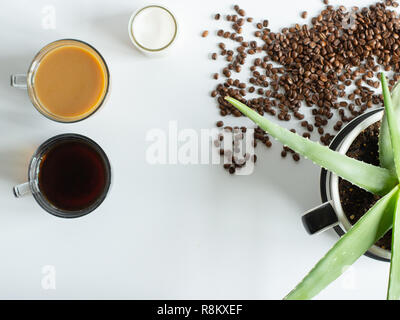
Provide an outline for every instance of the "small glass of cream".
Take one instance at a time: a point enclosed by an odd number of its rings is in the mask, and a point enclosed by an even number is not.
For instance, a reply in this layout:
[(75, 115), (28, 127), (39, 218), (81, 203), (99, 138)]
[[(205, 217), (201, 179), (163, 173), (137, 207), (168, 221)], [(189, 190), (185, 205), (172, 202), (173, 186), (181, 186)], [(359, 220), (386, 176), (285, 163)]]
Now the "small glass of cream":
[(128, 30), (130, 38), (133, 44), (141, 51), (148, 54), (165, 52), (166, 50), (170, 48), (175, 41), (178, 31), (178, 26), (176, 16), (168, 9), (159, 5), (149, 5), (138, 10), (133, 13), (129, 21)]

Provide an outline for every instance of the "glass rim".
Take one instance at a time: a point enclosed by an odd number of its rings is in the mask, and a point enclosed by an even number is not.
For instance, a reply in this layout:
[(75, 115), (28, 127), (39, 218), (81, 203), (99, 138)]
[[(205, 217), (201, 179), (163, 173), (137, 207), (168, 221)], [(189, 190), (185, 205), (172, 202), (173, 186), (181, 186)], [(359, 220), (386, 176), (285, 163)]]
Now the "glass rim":
[[(178, 23), (176, 18), (172, 11), (167, 8), (164, 6), (159, 5), (155, 4), (150, 4), (139, 9), (133, 13), (130, 19), (128, 27), (129, 29), (129, 34), (133, 43), (139, 47), (141, 49), (148, 52), (153, 52), (153, 53), (162, 51), (166, 49), (171, 46), (174, 42), (177, 36), (178, 30)], [(160, 48), (155, 49), (151, 49), (144, 46), (137, 40), (134, 34), (133, 27), (134, 20), (135, 20), (138, 15), (139, 14), (143, 11), (151, 7), (158, 8), (165, 10), (172, 18), (173, 19), (175, 28), (173, 37), (171, 39), (166, 45)]]
[[(36, 150), (30, 161), (28, 173), (28, 181), (30, 189), (34, 198), (41, 208), (55, 216), (63, 218), (76, 218), (87, 215), (97, 209), (103, 202), (106, 198), (111, 187), (112, 181), (112, 169), (108, 157), (102, 148), (93, 140), (83, 135), (72, 133), (65, 133), (50, 138), (41, 144)], [(58, 143), (63, 140), (66, 141), (82, 141), (93, 147), (103, 160), (105, 166), (106, 176), (106, 183), (103, 191), (96, 201), (86, 208), (74, 211), (65, 210), (58, 208), (51, 203), (42, 192), (39, 187), (39, 177), (41, 158), (45, 155), (47, 150)]]
[[(27, 78), (28, 94), (31, 102), (37, 111), (47, 118), (53, 121), (60, 123), (76, 123), (84, 120), (90, 117), (96, 113), (104, 104), (109, 94), (110, 86), (110, 74), (108, 66), (104, 58), (98, 50), (94, 47), (88, 43), (82, 40), (70, 38), (65, 38), (50, 42), (40, 49), (35, 55), (32, 61), (29, 66), (27, 73)], [(91, 50), (99, 57), (104, 68), (106, 79), (106, 83), (104, 92), (100, 102), (98, 104), (93, 110), (84, 116), (84, 117), (72, 120), (62, 119), (45, 112), (45, 108), (43, 106), (43, 110), (37, 105), (38, 101), (34, 93), (34, 83), (30, 79), (34, 79), (35, 74), (37, 70), (38, 64), (40, 63), (39, 56), (50, 46), (64, 41), (76, 42), (88, 47)], [(49, 52), (55, 48), (53, 48), (44, 53), (42, 58)]]

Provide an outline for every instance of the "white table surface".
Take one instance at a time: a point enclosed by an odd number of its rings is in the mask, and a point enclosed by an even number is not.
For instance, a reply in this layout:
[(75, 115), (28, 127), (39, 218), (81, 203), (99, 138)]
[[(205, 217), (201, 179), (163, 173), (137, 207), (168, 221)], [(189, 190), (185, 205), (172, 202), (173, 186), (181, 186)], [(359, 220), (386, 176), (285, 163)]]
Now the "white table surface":
[[(2, 43), (0, 54), (0, 233), (0, 298), (49, 299), (282, 299), (338, 239), (333, 230), (313, 237), (307, 235), (300, 221), (301, 212), (319, 204), (319, 168), (304, 160), (297, 164), (290, 160), (280, 161), (280, 146), (276, 142), (271, 151), (259, 147), (255, 173), (249, 176), (230, 176), (218, 165), (151, 165), (146, 162), (145, 153), (150, 143), (146, 141), (146, 134), (153, 128), (167, 130), (169, 121), (177, 121), (179, 129), (192, 128), (198, 131), (203, 128), (212, 128), (219, 117), (215, 102), (208, 96), (216, 82), (210, 77), (223, 63), (209, 60), (209, 53), (216, 51), (217, 38), (214, 31), (228, 23), (212, 20), (212, 14), (231, 12), (232, 1), (195, 1), (171, 0), (159, 2), (174, 10), (179, 19), (180, 35), (176, 46), (169, 56), (152, 60), (137, 52), (129, 41), (127, 25), (130, 14), (147, 1), (41, 0), (2, 1), (0, 13), (0, 38)], [(113, 165), (114, 183), (108, 198), (98, 210), (83, 218), (68, 220), (53, 217), (42, 210), (30, 196), (15, 200), (11, 191), (13, 185), (24, 181), (30, 156), (39, 144), (52, 136), (67, 132), (81, 133), (94, 139), (105, 149)], [(61, 38), (77, 38), (91, 43), (103, 54), (109, 66), (112, 79), (112, 91), (107, 104), (96, 116), (80, 123), (67, 125), (55, 123), (41, 116), (31, 105), (26, 92), (9, 87), (9, 74), (25, 71), (36, 52), (46, 44)], [(389, 264), (362, 257), (340, 278), (316, 298), (322, 299), (385, 299)], [(300, 12), (306, 9), (311, 17), (323, 7), (320, 0), (294, 1), (237, 1), (256, 21), (267, 17), (273, 30), (295, 22), (301, 23)], [(49, 6), (56, 11), (56, 29), (44, 29), (42, 24)], [(55, 289), (41, 285), (49, 274), (47, 265), (55, 272)], [(249, 120), (226, 118), (227, 123), (250, 124)], [(205, 28), (213, 32), (205, 39), (199, 36)], [(371, 4), (373, 2), (352, 0), (349, 5)]]

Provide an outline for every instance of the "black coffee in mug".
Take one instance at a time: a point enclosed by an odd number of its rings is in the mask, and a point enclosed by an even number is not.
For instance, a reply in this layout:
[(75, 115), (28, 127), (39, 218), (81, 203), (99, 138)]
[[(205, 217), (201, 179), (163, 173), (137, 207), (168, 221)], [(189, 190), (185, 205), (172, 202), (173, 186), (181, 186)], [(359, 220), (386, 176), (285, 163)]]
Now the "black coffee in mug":
[(51, 147), (42, 158), (39, 173), (39, 188), (43, 194), (51, 204), (58, 208), (63, 210), (74, 211), (82, 210), (92, 205), (103, 193), (106, 186), (106, 166), (100, 154), (90, 145), (83, 141), (71, 140), (73, 141), (61, 141), (57, 144)]
[(32, 158), (28, 173), (28, 182), (14, 187), (14, 196), (19, 197), (30, 192), (42, 208), (54, 215), (65, 218), (75, 218), (88, 214), (97, 208), (107, 196), (111, 183), (111, 168), (110, 163), (105, 153), (97, 143), (87, 137), (76, 134), (62, 134), (46, 141), (36, 151)]

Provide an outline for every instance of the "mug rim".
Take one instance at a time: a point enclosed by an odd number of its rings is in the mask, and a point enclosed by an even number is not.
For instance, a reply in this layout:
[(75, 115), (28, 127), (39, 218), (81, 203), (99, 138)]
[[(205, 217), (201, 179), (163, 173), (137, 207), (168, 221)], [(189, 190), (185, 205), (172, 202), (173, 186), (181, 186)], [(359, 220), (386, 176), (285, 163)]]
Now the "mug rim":
[[(332, 190), (334, 185), (333, 181), (339, 177), (325, 169), (321, 169), (320, 180), (320, 189), (321, 199), (323, 203), (333, 200), (333, 205), (339, 220), (339, 224), (333, 228), (337, 234), (341, 237), (347, 232), (346, 225), (342, 220), (346, 219), (347, 225), (351, 225), (344, 213), (340, 203), (337, 202), (337, 196), (333, 197), (332, 195), (333, 191)], [(372, 117), (377, 115), (375, 114), (383, 113), (383, 107), (378, 109), (374, 110), (357, 117), (347, 124), (335, 137), (332, 141), (329, 147), (330, 149), (346, 153), (348, 151), (341, 148), (343, 146), (348, 148), (363, 129), (355, 130)], [(388, 262), (390, 261), (390, 251), (380, 248), (374, 244), (364, 255), (377, 260)], [(351, 135), (352, 132), (356, 132), (355, 134)], [(375, 123), (380, 120), (372, 122)], [(334, 191), (338, 193), (338, 190)]]
[[(68, 124), (71, 123), (76, 123), (84, 120), (90, 117), (96, 113), (105, 103), (108, 97), (110, 89), (110, 74), (108, 66), (104, 58), (98, 50), (93, 46), (86, 42), (82, 40), (71, 38), (65, 38), (56, 40), (49, 43), (44, 46), (36, 53), (31, 62), (28, 69), (27, 74), (27, 87), (28, 95), (30, 99), (32, 104), (38, 112), (47, 118), (55, 122)], [(64, 120), (56, 118), (46, 113), (38, 107), (32, 93), (30, 89), (34, 90), (34, 84), (29, 81), (30, 76), (34, 77), (36, 70), (35, 64), (38, 58), (45, 48), (62, 41), (68, 41), (77, 42), (82, 44), (88, 47), (92, 50), (98, 55), (101, 60), (104, 67), (106, 78), (106, 84), (104, 92), (104, 96), (102, 97), (101, 101), (94, 110), (83, 117), (75, 120)], [(43, 55), (45, 56), (48, 52)]]
[[(94, 211), (103, 203), (107, 196), (111, 187), (112, 181), (112, 169), (108, 157), (102, 148), (93, 140), (83, 135), (72, 133), (66, 133), (64, 134), (60, 134), (48, 139), (37, 148), (30, 161), (28, 172), (28, 179), (29, 187), (34, 198), (42, 209), (55, 216), (63, 218), (76, 218), (84, 216)], [(98, 152), (104, 162), (107, 176), (105, 188), (97, 200), (87, 208), (75, 211), (71, 211), (60, 209), (50, 203), (46, 198), (40, 189), (38, 181), (41, 159), (45, 152), (46, 151), (61, 140), (69, 141), (68, 140), (74, 140), (83, 141), (91, 146), (95, 148), (96, 152)]]

